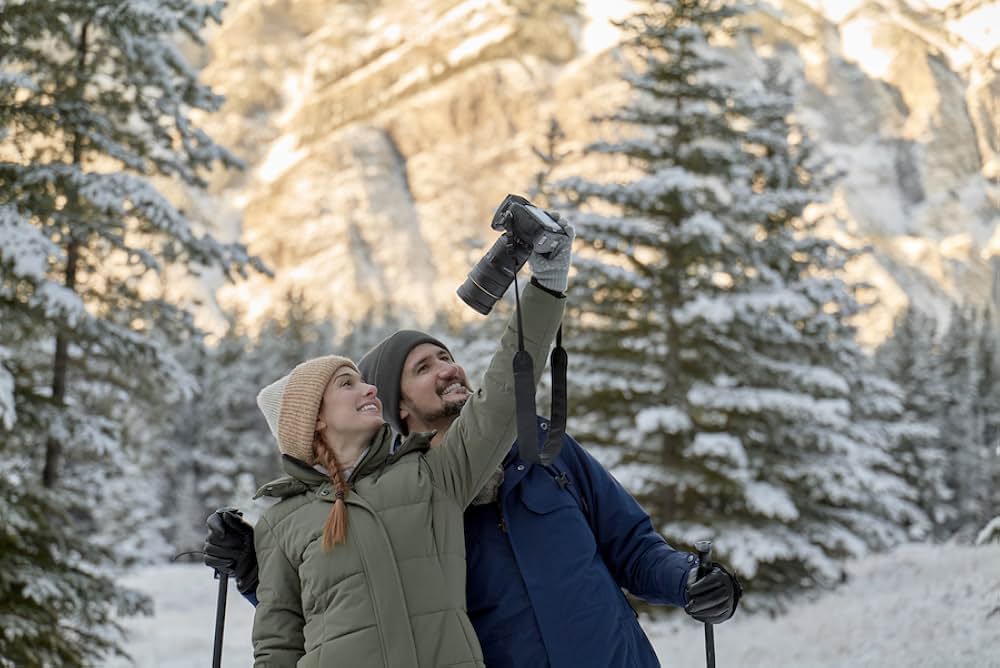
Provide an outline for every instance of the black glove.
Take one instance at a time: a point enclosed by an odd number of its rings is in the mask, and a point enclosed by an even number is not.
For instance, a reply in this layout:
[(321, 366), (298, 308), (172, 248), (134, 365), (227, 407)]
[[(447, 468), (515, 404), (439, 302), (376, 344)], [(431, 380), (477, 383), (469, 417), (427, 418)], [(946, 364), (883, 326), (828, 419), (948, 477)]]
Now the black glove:
[(707, 574), (694, 580), (687, 587), (688, 602), (684, 610), (698, 621), (714, 624), (723, 622), (733, 616), (742, 593), (742, 587), (737, 578), (719, 564), (714, 564)]
[(242, 512), (232, 507), (219, 509), (206, 520), (209, 530), (204, 545), (204, 563), (218, 572), (235, 578), (238, 590), (243, 594), (255, 592), (258, 584), (258, 567), (254, 544), (254, 531), (252, 526), (242, 519)]

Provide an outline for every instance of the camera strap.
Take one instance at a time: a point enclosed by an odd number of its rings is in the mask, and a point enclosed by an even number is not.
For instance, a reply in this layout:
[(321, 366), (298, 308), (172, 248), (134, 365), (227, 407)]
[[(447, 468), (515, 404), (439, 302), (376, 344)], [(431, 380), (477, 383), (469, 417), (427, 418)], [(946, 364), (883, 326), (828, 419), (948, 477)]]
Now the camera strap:
[(514, 277), (516, 318), (518, 329), (518, 349), (513, 358), (517, 436), (519, 454), (525, 460), (547, 466), (558, 456), (562, 446), (567, 416), (567, 379), (568, 355), (562, 345), (562, 326), (557, 330), (556, 344), (551, 354), (551, 383), (552, 387), (551, 410), (548, 433), (545, 443), (539, 447), (533, 360), (524, 347), (522, 316), (519, 297), (519, 285)]

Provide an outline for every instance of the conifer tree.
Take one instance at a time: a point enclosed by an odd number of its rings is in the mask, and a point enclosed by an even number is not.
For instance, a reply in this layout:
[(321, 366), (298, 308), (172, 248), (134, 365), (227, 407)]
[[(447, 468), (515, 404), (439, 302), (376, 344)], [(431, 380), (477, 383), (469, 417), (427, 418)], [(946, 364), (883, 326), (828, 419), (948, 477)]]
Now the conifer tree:
[(274, 477), (279, 471), (277, 448), (256, 402), (256, 394), (260, 389), (304, 360), (331, 352), (335, 342), (334, 329), (330, 323), (316, 318), (302, 294), (288, 294), (280, 308), (270, 314), (256, 334), (247, 330), (238, 311), (229, 315), (227, 330), (218, 340), (203, 348), (196, 347), (184, 355), (186, 367), (191, 368), (200, 388), (190, 399), (166, 416), (167, 428), (155, 447), (162, 453), (166, 485), (160, 490), (165, 507), (170, 508), (169, 539), (175, 550), (194, 549), (205, 536), (205, 518), (217, 508), (233, 505), (250, 512), (250, 500), (258, 485)]
[(839, 559), (899, 539), (898, 517), (917, 514), (885, 443), (879, 440), (892, 405), (864, 416), (851, 395), (860, 388), (868, 398), (893, 390), (891, 383), (870, 375), (849, 323), (860, 307), (841, 273), (852, 253), (815, 233), (817, 218), (806, 207), (822, 199), (833, 175), (814, 156), (804, 132), (791, 120), (792, 97), (777, 78), (736, 85), (717, 75), (724, 63), (710, 42), (715, 35), (738, 35), (738, 10), (727, 3), (704, 0), (650, 1), (624, 25), (643, 69), (627, 77), (636, 96), (609, 119), (625, 126), (622, 138), (589, 147), (631, 170), (629, 177), (609, 183), (573, 178), (561, 182), (563, 199), (581, 209), (573, 218), (583, 247), (573, 263), (580, 273), (571, 290), (570, 356), (584, 372), (574, 374), (574, 430), (589, 444), (619, 447), (617, 471), (672, 540), (683, 545), (714, 534), (719, 558), (739, 570), (759, 605), (777, 605), (782, 593), (839, 579)]
[[(52, 340), (36, 313), (58, 313), (74, 320), (85, 317), (79, 298), (45, 279), (49, 259), (58, 250), (10, 204), (0, 204), (0, 319), (5, 324), (0, 330), (0, 629), (0, 668), (97, 665), (106, 656), (120, 653), (114, 614), (127, 615), (150, 611), (148, 599), (117, 587), (107, 572), (112, 555), (76, 529), (81, 500), (71, 492), (40, 485), (39, 436), (55, 426), (45, 421), (52, 407), (52, 397), (40, 389), (51, 379), (44, 364), (50, 360)], [(81, 419), (77, 421), (94, 429), (82, 435), (103, 440), (102, 421)], [(22, 299), (30, 295), (32, 309), (24, 309)]]
[(942, 375), (940, 348), (937, 339), (937, 325), (933, 318), (919, 311), (911, 305), (895, 321), (892, 336), (877, 350), (877, 361), (882, 370), (901, 388), (904, 413), (896, 428), (899, 444), (898, 454), (906, 480), (917, 492), (917, 502), (930, 521), (932, 535), (940, 539), (945, 537), (944, 527), (957, 515), (953, 504), (954, 490), (947, 484), (946, 475), (948, 464), (945, 451), (941, 446), (941, 411), (947, 400), (948, 390)]
[(977, 394), (979, 409), (984, 461), (984, 473), (986, 488), (984, 492), (984, 504), (980, 514), (981, 523), (987, 522), (1000, 513), (1000, 308), (995, 308), (983, 310), (979, 341), (979, 349), (978, 356), (981, 367), (980, 385)]
[[(158, 191), (155, 178), (171, 179), (188, 188), (202, 188), (208, 168), (239, 164), (196, 125), (191, 112), (216, 110), (222, 100), (199, 82), (176, 40), (195, 40), (209, 19), (218, 21), (223, 4), (178, 0), (154, 4), (103, 0), (26, 0), (0, 5), (0, 305), (6, 386), (0, 460), (11, 461), (0, 476), (3, 529), (11, 537), (0, 557), (15, 560), (0, 571), (4, 603), (22, 602), (21, 623), (1, 625), (0, 654), (24, 666), (93, 664), (115, 648), (111, 610), (128, 614), (138, 607), (105, 576), (110, 554), (91, 539), (110, 503), (136, 506), (133, 499), (116, 498), (111, 488), (137, 460), (125, 447), (125, 416), (133, 407), (190, 395), (195, 386), (166, 343), (192, 339), (194, 328), (187, 308), (171, 298), (164, 284), (175, 275), (215, 267), (231, 279), (260, 264), (239, 245), (224, 244), (203, 233)], [(9, 546), (38, 557), (28, 571)]]
[(954, 493), (954, 516), (946, 525), (946, 533), (971, 538), (991, 516), (995, 509), (990, 507), (990, 500), (996, 497), (994, 485), (996, 473), (996, 442), (989, 441), (997, 432), (997, 408), (992, 402), (996, 397), (996, 332), (989, 318), (981, 310), (957, 303), (952, 309), (948, 328), (941, 345), (941, 367), (948, 389), (939, 411), (947, 481)]

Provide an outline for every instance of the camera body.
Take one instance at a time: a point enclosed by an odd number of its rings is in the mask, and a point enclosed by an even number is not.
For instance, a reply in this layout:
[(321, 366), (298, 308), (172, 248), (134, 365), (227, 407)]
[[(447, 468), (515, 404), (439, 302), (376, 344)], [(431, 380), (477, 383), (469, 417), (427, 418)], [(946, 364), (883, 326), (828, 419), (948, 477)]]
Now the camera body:
[(473, 309), (484, 315), (489, 313), (508, 288), (533, 251), (542, 254), (552, 252), (561, 244), (558, 235), (565, 235), (561, 227), (544, 211), (532, 205), (526, 198), (509, 193), (493, 214), (491, 227), (503, 233), (469, 273), (468, 277), (457, 290), (458, 296)]

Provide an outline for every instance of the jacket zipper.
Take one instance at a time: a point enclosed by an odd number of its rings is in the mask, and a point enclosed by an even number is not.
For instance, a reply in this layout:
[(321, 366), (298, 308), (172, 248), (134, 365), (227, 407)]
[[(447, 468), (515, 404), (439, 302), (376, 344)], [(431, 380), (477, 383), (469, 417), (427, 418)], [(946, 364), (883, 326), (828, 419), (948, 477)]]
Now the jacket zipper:
[(499, 521), (497, 525), (501, 532), (508, 535), (508, 529), (503, 512), (499, 499), (495, 503), (498, 517)]

